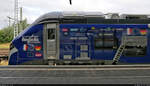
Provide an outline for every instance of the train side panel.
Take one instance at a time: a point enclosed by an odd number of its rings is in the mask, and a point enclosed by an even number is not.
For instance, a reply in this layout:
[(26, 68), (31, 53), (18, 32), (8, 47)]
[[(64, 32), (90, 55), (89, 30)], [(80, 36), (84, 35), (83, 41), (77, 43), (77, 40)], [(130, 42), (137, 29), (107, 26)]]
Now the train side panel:
[[(114, 25), (96, 24), (61, 24), (60, 27), (60, 59), (65, 60), (103, 60), (112, 61), (119, 47), (123, 41), (124, 40), (127, 42), (125, 50), (124, 49), (122, 56), (121, 54), (120, 62), (125, 63), (150, 63), (149, 43), (150, 43), (149, 39), (150, 34), (149, 30), (148, 25), (144, 24), (134, 25)], [(126, 38), (124, 39), (122, 40), (122, 38)]]
[[(149, 41), (150, 36), (150, 32), (148, 26), (149, 25), (143, 24), (136, 25), (138, 24), (133, 25), (109, 24), (60, 24), (59, 27), (59, 31), (57, 27), (57, 29), (59, 36), (59, 37), (55, 39), (59, 41), (59, 45), (55, 44), (58, 49), (58, 45), (59, 47), (59, 53), (57, 53), (59, 57), (55, 60), (70, 60), (77, 61), (81, 60), (96, 61), (100, 60), (101, 61), (105, 61), (112, 62), (115, 55), (118, 49), (122, 42), (129, 42), (129, 44), (126, 44), (126, 46), (120, 58), (119, 62), (124, 63), (150, 63), (150, 45), (149, 47), (150, 39)], [(48, 50), (51, 49), (52, 48), (47, 46), (49, 49), (44, 49), (44, 46), (48, 45), (49, 45), (51, 41), (49, 43), (48, 39), (46, 39), (44, 41), (48, 41), (46, 42), (47, 44), (46, 45), (43, 43), (43, 31), (44, 26), (43, 24), (39, 24), (26, 29), (25, 31), (12, 41), (13, 48), (12, 48), (10, 53), (9, 64), (13, 65), (22, 64), (45, 64), (44, 61), (44, 50)], [(48, 51), (47, 51), (46, 55), (49, 55)], [(49, 30), (47, 31), (51, 30), (53, 29), (47, 29)], [(50, 33), (48, 32), (45, 33), (49, 33), (46, 36)]]
[(10, 57), (9, 62), (10, 65), (25, 64), (40, 64), (42, 62), (43, 58), (43, 24), (38, 24), (40, 25), (36, 25), (31, 27), (27, 29), (13, 40), (12, 43), (12, 44), (16, 50), (16, 52), (13, 52), (13, 48), (11, 51), (14, 53), (11, 53)]

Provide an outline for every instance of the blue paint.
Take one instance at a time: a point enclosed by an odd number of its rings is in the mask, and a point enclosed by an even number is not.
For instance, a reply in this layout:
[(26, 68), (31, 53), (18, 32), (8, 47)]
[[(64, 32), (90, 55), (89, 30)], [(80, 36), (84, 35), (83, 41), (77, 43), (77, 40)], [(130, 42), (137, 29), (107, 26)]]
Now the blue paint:
[(17, 63), (17, 59), (18, 55), (17, 57), (18, 53), (17, 52), (15, 53), (13, 53), (10, 58), (8, 64), (13, 65), (17, 65), (18, 61)]
[[(121, 38), (123, 34), (127, 34), (127, 28), (131, 28), (134, 30), (134, 34), (131, 35), (138, 36), (142, 35), (139, 32), (140, 29), (146, 29), (147, 31), (147, 37), (150, 38), (150, 32), (147, 24), (60, 24), (60, 31), (59, 36), (60, 34), (60, 41), (59, 39), (60, 45), (60, 55), (59, 59), (63, 60), (64, 59), (64, 55), (72, 55), (71, 59), (73, 60), (80, 56), (80, 53), (83, 52), (88, 53), (88, 58), (89, 56), (91, 60), (112, 60), (117, 50), (118, 49), (96, 49), (95, 46), (95, 39), (100, 35), (102, 35), (98, 33), (102, 33), (113, 34), (118, 40), (117, 46), (119, 47), (119, 46), (121, 42)], [(11, 55), (10, 57), (9, 64), (11, 64), (15, 65), (30, 61), (43, 59), (43, 30), (44, 25), (43, 24), (39, 24), (30, 27), (24, 31), (12, 41), (12, 44), (17, 48), (18, 52)], [(148, 39), (147, 52), (145, 56), (137, 57), (133, 57), (121, 56), (120, 61), (120, 62), (129, 63), (150, 63), (150, 39)], [(25, 41), (21, 41), (24, 36), (38, 36), (39, 42), (40, 43), (29, 43)], [(34, 50), (32, 50), (32, 45), (35, 46), (40, 46), (42, 47), (40, 51), (36, 51), (34, 46)], [(88, 50), (82, 50), (80, 49), (80, 45), (86, 45), (88, 46)], [(30, 45), (27, 47), (31, 49), (24, 51), (24, 46), (25, 44)], [(41, 53), (42, 55), (38, 57), (34, 55), (37, 53)], [(62, 29), (67, 27), (68, 31), (63, 32)], [(114, 31), (112, 30), (113, 28), (114, 30)], [(122, 30), (117, 30), (120, 29)], [(106, 46), (108, 45), (107, 43)], [(107, 32), (106, 30), (107, 28)]]
[[(60, 59), (64, 59), (63, 56), (71, 53), (68, 52), (71, 52), (72, 52), (72, 59), (74, 59), (78, 57), (80, 57), (80, 53), (82, 52), (80, 49), (80, 45), (84, 45), (84, 44), (89, 46), (89, 50), (84, 52), (87, 52), (91, 60), (112, 60), (117, 50), (118, 49), (95, 49), (94, 46), (94, 37), (96, 37), (96, 34), (101, 33), (103, 33), (103, 32), (101, 32), (101, 29), (106, 29), (111, 28), (109, 29), (114, 29), (117, 31), (113, 32), (112, 30), (108, 31), (104, 31), (105, 34), (106, 33), (114, 33), (118, 40), (118, 48), (121, 42), (121, 38), (123, 34), (127, 34), (127, 28), (131, 28), (135, 31), (134, 32), (132, 35), (136, 36), (140, 36), (141, 34), (139, 32), (140, 29), (147, 29), (147, 37), (149, 37), (149, 32), (148, 25), (144, 24), (61, 24), (60, 27)], [(133, 57), (121, 56), (120, 61), (120, 62), (131, 63), (150, 63), (150, 55), (149, 50), (150, 52), (150, 47), (149, 45), (150, 41), (148, 38), (147, 54), (145, 56), (137, 57)], [(67, 36), (62, 32), (62, 28), (72, 29), (74, 28), (79, 30), (73, 31), (69, 31)], [(67, 46), (67, 43), (69, 47), (69, 43), (70, 44), (73, 46), (72, 50), (68, 51), (64, 51), (63, 45)], [(85, 41), (82, 41), (78, 39), (79, 37), (86, 37), (89, 38)], [(77, 39), (73, 40), (70, 39), (73, 38), (77, 38)], [(123, 29), (120, 31), (116, 29), (121, 29), (119, 28)], [(92, 28), (93, 27), (96, 29), (92, 30)]]
[[(15, 63), (16, 65), (19, 64), (30, 61), (34, 60), (43, 59), (43, 29), (43, 24), (38, 24), (40, 25), (31, 26), (33, 27), (28, 28), (24, 31), (12, 41), (12, 44), (16, 47), (18, 51), (18, 55), (14, 57), (14, 55), (10, 56), (9, 64), (10, 62), (10, 64), (14, 64), (15, 61), (17, 63)], [(25, 36), (38, 36), (38, 40), (39, 38), (40, 43), (29, 43), (26, 41), (22, 41), (22, 37), (23, 37)], [(23, 49), (24, 44), (31, 45), (33, 45), (34, 46), (34, 50), (32, 51), (29, 50), (25, 51)], [(41, 46), (42, 47), (40, 51), (36, 51), (35, 48), (35, 46)], [(42, 56), (36, 57), (38, 56), (35, 56), (36, 53), (41, 53), (42, 55)], [(33, 56), (30, 56), (30, 57), (27, 55), (31, 54), (32, 52)], [(13, 58), (17, 58), (18, 59), (13, 59)], [(27, 46), (30, 47), (32, 46)]]

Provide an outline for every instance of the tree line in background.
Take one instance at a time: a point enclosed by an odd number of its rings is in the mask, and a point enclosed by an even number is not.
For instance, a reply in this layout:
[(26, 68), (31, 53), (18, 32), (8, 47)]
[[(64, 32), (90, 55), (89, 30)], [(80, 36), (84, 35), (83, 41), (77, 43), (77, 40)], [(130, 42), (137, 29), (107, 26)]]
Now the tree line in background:
[[(0, 30), (0, 43), (8, 43), (12, 41), (13, 40), (14, 28), (14, 23), (13, 25), (6, 27)], [(29, 26), (29, 24), (27, 24), (27, 19), (25, 19), (19, 23), (19, 33), (21, 31), (20, 26), (24, 31), (25, 28)]]

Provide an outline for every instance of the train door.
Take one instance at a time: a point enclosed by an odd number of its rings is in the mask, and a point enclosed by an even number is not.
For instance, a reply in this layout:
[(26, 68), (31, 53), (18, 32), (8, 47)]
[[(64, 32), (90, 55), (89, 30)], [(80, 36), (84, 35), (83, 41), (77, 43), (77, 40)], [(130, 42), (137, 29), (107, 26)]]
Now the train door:
[(58, 53), (57, 55), (58, 51), (58, 47), (57, 49), (58, 45), (57, 47), (58, 42), (57, 41), (57, 36), (58, 38), (57, 34), (58, 30), (57, 32), (58, 27), (57, 29), (57, 24), (55, 23), (51, 23), (53, 24), (46, 24), (45, 27), (44, 35), (45, 37), (45, 46), (46, 44), (45, 49), (45, 53), (44, 54), (46, 59), (51, 60), (56, 60), (58, 56), (57, 57)]

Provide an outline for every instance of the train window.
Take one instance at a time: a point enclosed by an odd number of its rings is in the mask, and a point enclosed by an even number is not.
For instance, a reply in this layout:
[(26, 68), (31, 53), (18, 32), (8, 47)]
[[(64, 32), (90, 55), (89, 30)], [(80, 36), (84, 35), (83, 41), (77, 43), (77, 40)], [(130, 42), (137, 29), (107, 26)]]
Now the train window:
[(113, 33), (109, 34), (105, 33), (100, 35), (99, 36), (97, 39), (96, 37), (94, 43), (95, 41), (95, 49), (113, 49), (117, 47), (117, 40), (115, 36), (114, 37)]
[(126, 46), (126, 47), (123, 53), (124, 56), (134, 57), (139, 56), (145, 56), (146, 54), (146, 47), (137, 47), (133, 46), (135, 47), (131, 46), (133, 47), (129, 46)]
[(55, 29), (48, 29), (48, 39), (51, 40), (55, 39)]
[(112, 39), (104, 39), (104, 48), (113, 48), (114, 44), (114, 40)]
[(125, 56), (133, 57), (140, 56), (145, 56), (147, 51), (146, 52), (147, 48), (147, 37), (145, 36), (125, 36), (124, 38), (124, 42), (126, 43), (125, 51), (124, 49), (123, 54)]

